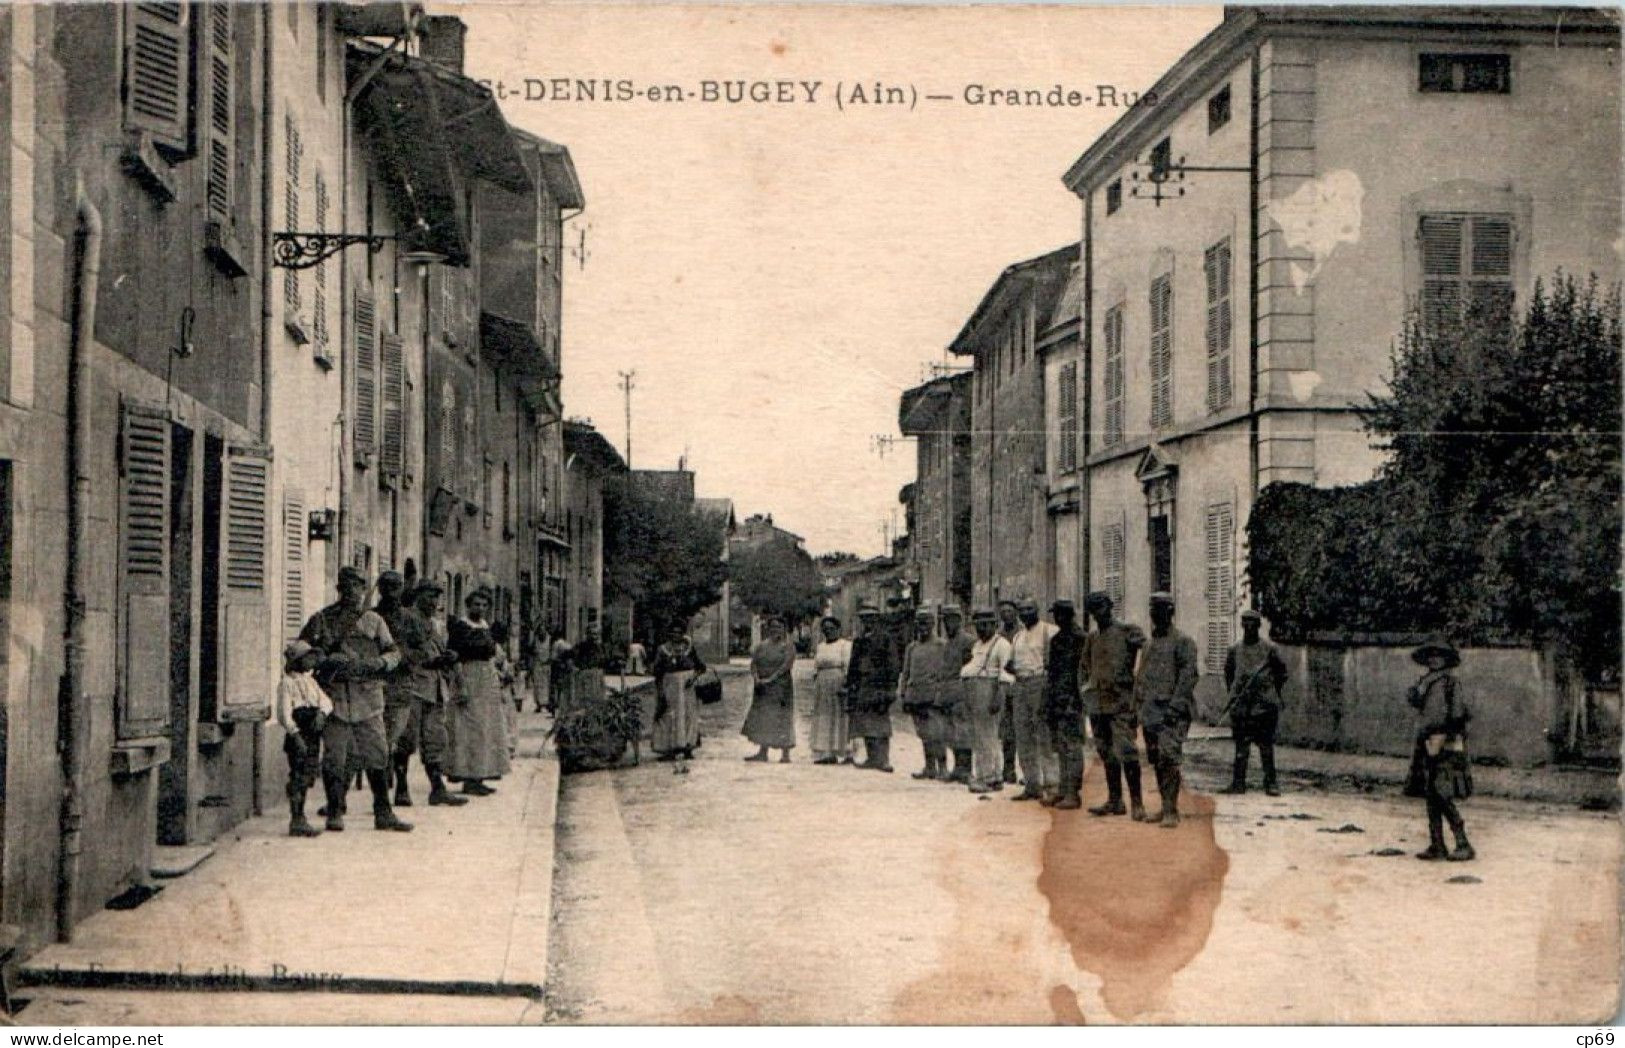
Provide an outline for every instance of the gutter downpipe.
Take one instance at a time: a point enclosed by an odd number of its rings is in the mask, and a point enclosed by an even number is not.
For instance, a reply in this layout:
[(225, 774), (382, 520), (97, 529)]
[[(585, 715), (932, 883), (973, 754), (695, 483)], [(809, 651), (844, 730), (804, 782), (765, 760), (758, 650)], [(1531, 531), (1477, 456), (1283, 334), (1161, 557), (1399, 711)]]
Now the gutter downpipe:
[(63, 781), (59, 821), (59, 858), (55, 912), (57, 941), (71, 942), (74, 925), (74, 904), (80, 881), (80, 858), (82, 850), (85, 698), (84, 694), (85, 634), (88, 551), (88, 513), (91, 479), (87, 462), (92, 404), (91, 354), (98, 293), (103, 225), (101, 213), (86, 193), (82, 178), (76, 179), (75, 205), (81, 240), (74, 281), (77, 294), (69, 352), (68, 541), (64, 604), (64, 667), (60, 683), (58, 729)]
[[(260, 441), (268, 449), (272, 448), (274, 366), (272, 354), (273, 307), (272, 222), (272, 167), (274, 92), (273, 64), (274, 32), (272, 5), (266, 3), (262, 8), (263, 61), (262, 69), (261, 134), (261, 179), (260, 212), (262, 224), (261, 247), (261, 320), (260, 341), (261, 365)], [(251, 792), (251, 813), (256, 816), (263, 814), (264, 802), (262, 784), (264, 765), (265, 722), (257, 719), (252, 727)]]
[(1248, 519), (1259, 492), (1260, 446), (1259, 394), (1259, 307), (1258, 303), (1259, 223), (1259, 114), (1260, 56), (1259, 45), (1254, 45), (1250, 60), (1249, 195), (1249, 409), (1248, 414), (1251, 503), (1248, 508)]
[(1093, 189), (1084, 196), (1085, 207), (1082, 256), (1084, 286), (1080, 313), (1080, 357), (1083, 403), (1080, 411), (1084, 446), (1080, 463), (1078, 527), (1079, 533), (1079, 564), (1082, 584), (1078, 591), (1080, 598), (1086, 598), (1092, 587), (1092, 544), (1090, 531), (1092, 508), (1092, 468), (1089, 464), (1089, 457), (1094, 451), (1092, 406), (1093, 402), (1093, 237), (1092, 205)]

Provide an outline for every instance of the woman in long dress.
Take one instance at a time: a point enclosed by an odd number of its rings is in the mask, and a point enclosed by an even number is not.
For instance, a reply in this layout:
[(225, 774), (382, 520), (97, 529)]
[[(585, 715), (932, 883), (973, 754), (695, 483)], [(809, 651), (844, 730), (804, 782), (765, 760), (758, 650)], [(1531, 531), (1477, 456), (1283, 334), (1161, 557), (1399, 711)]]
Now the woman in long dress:
[(819, 623), (824, 640), (815, 647), (814, 707), (810, 743), (813, 750), (816, 764), (834, 764), (851, 760), (848, 717), (845, 711), (843, 689), (852, 646), (851, 641), (841, 636), (842, 624), (835, 616), (827, 616)]
[(691, 759), (700, 741), (696, 677), (707, 669), (679, 624), (673, 628), (657, 650), (652, 668), (657, 694), (657, 701), (651, 744), (661, 761)]
[(784, 621), (772, 618), (767, 624), (767, 635), (751, 655), (751, 673), (754, 684), (753, 701), (742, 729), (743, 734), (759, 747), (758, 753), (745, 759), (749, 761), (768, 762), (770, 748), (782, 749), (781, 763), (791, 763), (790, 751), (795, 745), (794, 712), (792, 672), (795, 658), (794, 646), (788, 641)]
[(446, 766), (447, 777), (462, 781), (464, 793), (481, 797), (496, 791), (484, 781), (502, 777), (509, 769), (509, 758), (505, 704), (494, 658), (499, 650), (487, 618), (491, 604), (489, 592), (482, 587), (466, 597), (467, 616), (449, 623), (448, 647), (458, 655), (459, 694), (450, 711), (451, 747)]

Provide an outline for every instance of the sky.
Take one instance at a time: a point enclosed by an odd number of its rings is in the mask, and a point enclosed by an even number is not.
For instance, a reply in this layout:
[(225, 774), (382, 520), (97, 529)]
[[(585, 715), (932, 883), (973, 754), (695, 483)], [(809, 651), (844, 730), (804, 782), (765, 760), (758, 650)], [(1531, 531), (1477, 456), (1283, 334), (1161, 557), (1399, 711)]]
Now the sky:
[[(589, 419), (624, 453), (626, 440), (620, 372), (633, 371), (631, 455), (634, 468), (673, 468), (684, 458), (703, 497), (731, 497), (740, 517), (767, 512), (816, 552), (881, 553), (891, 519), (903, 520), (897, 492), (915, 475), (913, 443), (876, 447), (876, 435), (897, 436), (898, 395), (945, 361), (947, 347), (1004, 267), (1079, 239), (1082, 204), (1060, 183), (1063, 172), (1123, 110), (1109, 105), (1013, 108), (966, 102), (971, 86), (1076, 90), (1090, 99), (1142, 91), (1220, 20), (1219, 8), (751, 6), (472, 3), (431, 6), (468, 23), (466, 75), (503, 84), (508, 122), (570, 148), (588, 207), (566, 226), (567, 257), (562, 338), (566, 414)], [(729, 104), (726, 81), (766, 82), (772, 102)], [(911, 94), (915, 105), (877, 105), (851, 95), (878, 83)], [(605, 101), (604, 81), (629, 81), (635, 100)], [(599, 81), (596, 99), (583, 99), (572, 82), (556, 94), (554, 79)], [(645, 90), (678, 87), (682, 101), (649, 101)], [(706, 102), (706, 80), (724, 100)]]

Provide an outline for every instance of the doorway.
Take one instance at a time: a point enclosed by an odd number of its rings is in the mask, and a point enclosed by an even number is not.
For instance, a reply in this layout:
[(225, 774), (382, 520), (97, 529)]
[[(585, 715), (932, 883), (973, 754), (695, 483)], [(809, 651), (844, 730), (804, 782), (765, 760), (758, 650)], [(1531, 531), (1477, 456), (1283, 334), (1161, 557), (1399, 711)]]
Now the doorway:
[(192, 655), (192, 557), (194, 479), (191, 468), (193, 434), (187, 427), (171, 424), (169, 563), (169, 730), (172, 756), (159, 770), (156, 828), (156, 838), (159, 845), (183, 845), (194, 836), (189, 803), (194, 744), (191, 702), (193, 676)]

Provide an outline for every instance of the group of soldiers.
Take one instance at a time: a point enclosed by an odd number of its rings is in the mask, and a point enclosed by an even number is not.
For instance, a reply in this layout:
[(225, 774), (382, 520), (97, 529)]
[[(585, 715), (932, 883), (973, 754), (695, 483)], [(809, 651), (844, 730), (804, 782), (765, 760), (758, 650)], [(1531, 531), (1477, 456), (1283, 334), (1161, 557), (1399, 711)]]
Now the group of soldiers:
[[(1020, 780), (1023, 788), (1012, 800), (1037, 802), (1060, 809), (1080, 809), (1086, 725), (1106, 774), (1108, 798), (1089, 813), (1178, 826), (1184, 743), (1194, 715), (1194, 694), (1201, 668), (1197, 644), (1174, 625), (1175, 603), (1168, 593), (1153, 593), (1149, 602), (1150, 632), (1115, 618), (1112, 599), (1098, 591), (1087, 596), (1083, 608), (1094, 629), (1080, 622), (1072, 600), (1055, 600), (1046, 623), (1031, 599), (973, 609), (970, 630), (958, 605), (914, 612), (912, 638), (899, 651), (876, 606), (862, 605), (847, 674), (847, 705), (850, 710), (884, 710), (897, 700), (912, 717), (925, 751), (925, 767), (913, 777), (963, 784), (976, 794), (992, 793)], [(1243, 637), (1226, 652), (1225, 675), (1236, 749), (1230, 793), (1244, 793), (1251, 747), (1260, 749), (1266, 794), (1279, 794), (1273, 747), (1287, 668), (1275, 646), (1260, 637), (1260, 616), (1251, 610), (1242, 613)], [(887, 727), (872, 717), (860, 733), (868, 750), (862, 766), (889, 771)], [(1138, 739), (1141, 735), (1161, 800), (1160, 812), (1149, 815), (1144, 805)]]

